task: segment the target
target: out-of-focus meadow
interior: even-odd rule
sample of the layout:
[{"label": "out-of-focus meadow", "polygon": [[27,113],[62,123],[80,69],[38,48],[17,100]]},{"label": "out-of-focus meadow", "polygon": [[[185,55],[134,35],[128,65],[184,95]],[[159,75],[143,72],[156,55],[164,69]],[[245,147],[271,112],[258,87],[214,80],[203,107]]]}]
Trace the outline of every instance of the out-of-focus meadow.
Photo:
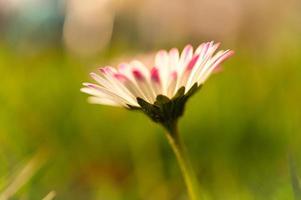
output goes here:
[{"label": "out-of-focus meadow", "polygon": [[127,1],[93,0],[88,1],[74,0],[0,0],[0,192],[0,199],[41,199],[54,190],[58,199],[81,199],[128,200],[143,199],[178,200],[187,199],[185,186],[175,159],[164,137],[163,129],[138,112],[130,112],[124,109],[87,104],[87,96],[79,91],[82,82],[90,81],[89,72],[107,64],[117,65],[119,61],[134,58],[149,60],[158,49],[175,47],[183,48],[186,43],[191,43],[195,47],[201,42],[209,40],[222,41],[222,48],[233,48],[237,54],[224,64],[222,73],[213,75],[200,92],[193,96],[187,105],[184,117],[180,120],[180,131],[205,195],[210,200],[278,200],[300,199],[300,187],[298,190],[298,177],[301,173],[301,91],[301,5],[299,0],[276,1],[272,0],[265,1],[259,0],[248,1],[238,0],[212,1],[208,0],[172,1],[148,0],[144,1],[134,0]]}]

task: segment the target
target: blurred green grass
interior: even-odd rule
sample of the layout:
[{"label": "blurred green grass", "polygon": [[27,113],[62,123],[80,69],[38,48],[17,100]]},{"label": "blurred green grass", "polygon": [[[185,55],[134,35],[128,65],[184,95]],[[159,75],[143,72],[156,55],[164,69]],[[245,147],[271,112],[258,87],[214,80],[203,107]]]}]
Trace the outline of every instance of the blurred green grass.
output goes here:
[{"label": "blurred green grass", "polygon": [[[88,73],[96,68],[96,63],[101,65],[120,55],[120,49],[116,48],[94,60],[85,61],[66,54],[59,48],[45,50],[33,55],[19,54],[1,44],[0,49],[0,72],[1,76],[0,95],[0,189],[4,188],[8,181],[7,177],[17,169],[25,159],[30,157],[40,150],[46,149],[51,152],[47,163],[38,171],[31,181],[16,194],[15,199],[39,199],[51,190],[55,190],[59,199],[167,199],[185,199],[186,192],[178,167],[164,136],[162,129],[138,112],[129,112],[124,109],[93,105],[86,103],[86,95],[79,92],[82,82],[89,80]],[[292,154],[300,173],[300,156],[301,132],[300,118],[301,50],[300,43],[287,39],[280,42],[281,48],[274,48],[258,49],[237,47],[235,56],[225,64],[223,73],[212,76],[199,93],[194,96],[187,105],[186,112],[180,123],[180,131],[208,199],[284,200],[293,199],[293,195],[287,154]]]}]

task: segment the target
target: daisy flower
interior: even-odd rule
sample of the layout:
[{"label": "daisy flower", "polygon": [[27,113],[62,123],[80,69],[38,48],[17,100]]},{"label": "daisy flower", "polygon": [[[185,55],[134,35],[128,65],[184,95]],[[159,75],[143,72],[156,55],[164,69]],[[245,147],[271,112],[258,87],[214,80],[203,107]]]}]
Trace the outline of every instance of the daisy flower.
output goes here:
[{"label": "daisy flower", "polygon": [[122,63],[116,68],[108,66],[99,69],[99,73],[90,73],[91,76],[97,83],[84,83],[81,91],[90,95],[89,102],[99,104],[124,107],[129,109],[140,110],[150,117],[154,121],[163,125],[167,131],[166,136],[175,154],[182,172],[187,188],[189,196],[191,200],[198,200],[200,199],[198,182],[190,164],[184,153],[177,129],[177,122],[179,117],[183,114],[186,100],[200,88],[209,77],[215,69],[217,69],[222,62],[231,56],[234,52],[230,50],[222,51],[224,50],[217,51],[220,43],[208,42],[200,44],[194,51],[192,45],[187,45],[180,54],[178,49],[174,48],[169,51],[161,50],[156,54],[153,66],[146,66],[142,63],[136,60],[129,63]]},{"label": "daisy flower", "polygon": [[222,62],[234,53],[230,50],[216,52],[220,44],[212,42],[209,42],[200,44],[194,51],[192,45],[187,45],[182,52],[175,48],[171,49],[170,51],[162,50],[156,54],[153,66],[146,66],[137,59],[129,63],[122,63],[116,68],[109,66],[103,67],[99,69],[99,73],[90,73],[91,77],[96,81],[96,84],[92,83],[82,83],[85,87],[80,90],[90,95],[89,100],[90,103],[100,104],[114,106],[119,106],[131,109],[140,109],[156,122],[161,122],[167,129],[170,125],[169,122],[173,121],[183,114],[184,105],[187,100],[196,90],[201,87],[211,74]]}]

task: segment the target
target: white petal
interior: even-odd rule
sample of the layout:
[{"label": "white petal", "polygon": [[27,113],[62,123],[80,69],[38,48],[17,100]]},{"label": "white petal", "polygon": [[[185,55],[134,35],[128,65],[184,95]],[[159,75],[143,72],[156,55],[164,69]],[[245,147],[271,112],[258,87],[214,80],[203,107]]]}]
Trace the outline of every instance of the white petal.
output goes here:
[{"label": "white petal", "polygon": [[220,51],[214,55],[215,52],[219,46],[219,43],[215,44],[212,40],[212,42],[202,43],[193,53],[193,48],[191,45],[187,45],[180,54],[178,49],[174,48],[169,51],[162,50],[157,53],[155,57],[155,64],[153,68],[149,68],[139,61],[135,60],[129,63],[123,63],[118,66],[118,70],[111,67],[105,67],[100,69],[100,75],[91,72],[92,77],[99,85],[88,83],[83,84],[87,87],[82,88],[81,91],[90,95],[89,102],[117,106],[122,106],[126,107],[131,106],[139,106],[135,98],[140,97],[152,104],[155,100],[157,95],[161,94],[172,98],[181,86],[185,86],[186,93],[194,83],[202,84],[210,75],[214,69],[220,65],[222,62],[234,53],[231,51]]},{"label": "white petal", "polygon": [[123,105],[107,98],[91,97],[89,97],[88,100],[89,103],[96,104],[108,105],[113,106],[120,106],[118,107],[124,106],[128,107],[127,105]]},{"label": "white petal", "polygon": [[155,66],[158,67],[160,77],[162,86],[162,89],[161,94],[166,95],[167,93],[168,82],[169,76],[169,57],[167,52],[162,50],[156,54],[155,62]]},{"label": "white petal", "polygon": [[200,61],[200,56],[198,55],[194,55],[192,59],[190,60],[185,69],[185,70],[182,75],[181,79],[179,81],[178,89],[179,88],[183,86],[185,86],[185,91],[187,91],[190,89],[186,87],[187,83],[188,80],[191,75],[192,71],[196,68],[196,63],[197,63],[199,59]]},{"label": "white petal", "polygon": [[136,99],[134,95],[129,91],[127,89],[121,82],[117,80],[114,76],[117,72],[117,70],[113,68],[109,67],[104,67],[106,68],[101,68],[100,70],[107,80],[111,83],[114,88],[115,93],[116,93],[120,96],[121,96],[128,101],[129,104],[134,104],[136,103]]},{"label": "white petal", "polygon": [[[135,98],[137,97],[144,98],[143,93],[140,89],[138,84],[133,74],[133,70],[135,70],[135,67],[132,61],[132,64],[122,63],[118,68],[120,75],[121,75],[125,76],[127,80],[125,82],[125,86],[134,94]],[[139,66],[138,62],[134,63],[137,67],[137,68],[141,67],[141,65]]]},{"label": "white petal", "polygon": [[150,76],[150,74],[149,69],[142,63],[141,62],[137,60],[133,60],[130,64],[132,66],[132,70],[134,69],[138,69],[148,80]]},{"label": "white petal", "polygon": [[178,66],[179,64],[179,53],[178,49],[174,48],[170,50],[169,53],[169,64],[170,70],[175,70],[179,68]]},{"label": "white petal", "polygon": [[167,96],[170,98],[172,98],[174,95],[176,91],[177,82],[178,78],[177,73],[176,71],[173,71],[170,75],[169,83],[168,87]]},{"label": "white petal", "polygon": [[190,45],[186,45],[182,52],[180,57],[178,69],[177,70],[179,78],[185,70],[185,69],[187,65],[191,59],[193,55],[193,47]]},{"label": "white petal", "polygon": [[104,97],[105,95],[101,92],[100,92],[97,90],[91,88],[85,87],[83,88],[81,88],[80,91],[87,94],[94,96]]},{"label": "white petal", "polygon": [[91,74],[90,72],[90,76],[97,82],[104,87],[109,88],[107,89],[114,90],[114,88],[115,90],[114,85],[112,85],[112,82],[110,82],[106,79],[97,74],[92,72]]},{"label": "white petal", "polygon": [[159,71],[157,67],[153,67],[151,70],[151,86],[155,94],[156,97],[158,95],[161,94],[162,88],[160,76]]},{"label": "white petal", "polygon": [[136,103],[136,97],[145,98],[143,95],[143,94],[136,82],[134,78],[134,80],[130,80],[128,77],[121,73],[116,73],[114,76],[116,79],[122,86],[126,90],[133,95]]},{"label": "white petal", "polygon": [[192,71],[188,80],[187,81],[185,88],[188,90],[190,89],[195,82],[197,82],[198,76],[199,74],[206,65],[211,58],[215,51],[216,51],[220,44],[219,43],[215,44],[211,43],[207,43],[202,46],[210,45],[209,46],[209,48],[205,47],[202,49],[207,48],[207,50],[202,52],[200,52],[200,59],[198,59],[198,60],[195,65],[196,65],[192,70]]},{"label": "white petal", "polygon": [[115,98],[111,95],[108,95],[93,88],[85,87],[86,88],[81,88],[81,91],[88,94],[92,95],[93,96],[89,98],[93,98],[92,97],[99,99],[107,99],[108,101],[112,101],[116,103],[116,104],[123,105],[127,105],[125,104],[124,104],[122,100],[119,98]]},{"label": "white petal", "polygon": [[113,91],[98,85],[90,83],[83,83],[83,85],[93,90],[96,90],[98,92],[98,96],[105,96],[112,99],[116,99],[119,101],[117,102],[122,102],[123,104],[127,104],[136,106],[137,104],[137,102],[135,101],[132,102],[127,100],[124,96],[120,96]]},{"label": "white petal", "polygon": [[132,72],[135,79],[137,86],[138,84],[139,89],[141,92],[143,96],[142,97],[147,101],[150,103],[153,103],[155,99],[155,94],[149,82],[143,73],[138,69],[133,69],[133,71]]},{"label": "white petal", "polygon": [[230,50],[225,50],[227,51],[223,52],[217,56],[216,57],[213,61],[213,62],[207,69],[207,70],[200,74],[198,79],[198,83],[201,84],[207,80],[207,79],[215,68],[219,66],[222,62],[234,54],[234,52]]}]

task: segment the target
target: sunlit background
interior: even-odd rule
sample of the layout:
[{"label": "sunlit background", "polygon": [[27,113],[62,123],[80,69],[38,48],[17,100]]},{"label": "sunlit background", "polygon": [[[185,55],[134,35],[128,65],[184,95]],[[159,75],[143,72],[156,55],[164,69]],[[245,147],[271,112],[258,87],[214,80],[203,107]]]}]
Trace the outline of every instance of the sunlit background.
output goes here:
[{"label": "sunlit background", "polygon": [[184,117],[180,120],[180,131],[207,200],[280,200],[301,199],[298,178],[301,173],[301,2],[297,0],[222,0],[218,1],[206,0],[65,0],[0,0],[0,172],[0,200],[11,199],[38,200],[56,195],[56,199],[145,200],[187,200],[185,186],[175,159],[164,137],[163,129],[138,112],[130,112],[124,109],[87,104],[87,96],[79,91],[82,82],[90,80],[88,73],[108,64],[115,65],[122,60],[128,61],[135,57],[149,63],[152,59],[154,52],[163,48],[182,48],[189,42],[195,47],[203,41],[222,41],[222,49],[233,48],[237,54],[224,65],[221,73],[213,75],[200,92],[189,101]]}]

